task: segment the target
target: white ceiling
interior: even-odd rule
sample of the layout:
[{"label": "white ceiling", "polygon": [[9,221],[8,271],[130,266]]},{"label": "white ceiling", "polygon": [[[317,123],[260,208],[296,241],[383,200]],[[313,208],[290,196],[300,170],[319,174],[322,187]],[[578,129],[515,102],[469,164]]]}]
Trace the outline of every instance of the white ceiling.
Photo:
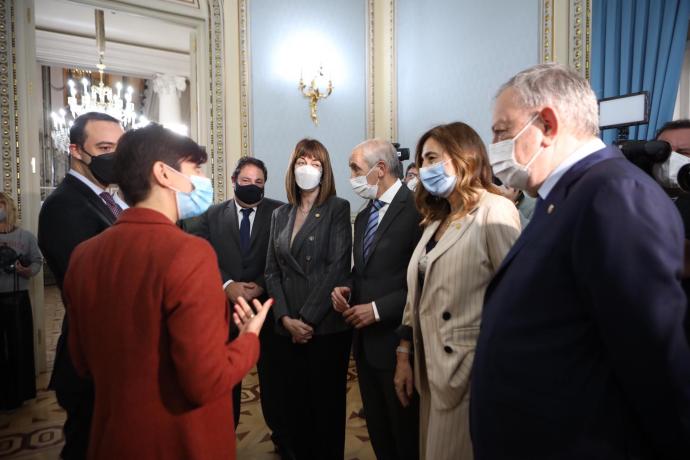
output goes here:
[{"label": "white ceiling", "polygon": [[[189,51],[191,29],[181,25],[167,22],[157,19],[111,10],[105,10],[105,29],[106,41],[111,41],[142,46],[152,48],[188,53]],[[35,16],[37,29],[78,35],[95,36],[95,29],[94,8],[90,6],[76,3],[66,0],[35,0]],[[106,46],[106,58],[108,55],[108,46]]]}]

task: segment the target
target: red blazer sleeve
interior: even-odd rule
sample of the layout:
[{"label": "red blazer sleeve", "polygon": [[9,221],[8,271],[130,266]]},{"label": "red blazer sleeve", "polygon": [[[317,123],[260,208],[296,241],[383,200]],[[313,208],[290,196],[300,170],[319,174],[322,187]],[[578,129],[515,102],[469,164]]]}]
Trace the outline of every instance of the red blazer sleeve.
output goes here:
[{"label": "red blazer sleeve", "polygon": [[227,345],[229,318],[228,310],[215,255],[210,245],[204,240],[194,237],[185,241],[180,247],[165,276],[164,297],[165,320],[170,340],[170,351],[182,389],[189,400],[196,404],[201,405],[219,398],[228,396],[232,389],[257,362],[259,353],[258,335],[247,333]]}]

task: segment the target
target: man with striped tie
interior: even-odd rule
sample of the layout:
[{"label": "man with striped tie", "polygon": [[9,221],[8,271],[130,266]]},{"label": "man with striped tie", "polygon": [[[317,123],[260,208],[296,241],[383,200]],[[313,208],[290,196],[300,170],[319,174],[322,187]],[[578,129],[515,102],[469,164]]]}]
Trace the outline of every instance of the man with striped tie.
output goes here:
[{"label": "man with striped tie", "polygon": [[[58,286],[61,290],[71,253],[78,244],[100,233],[114,223],[118,216],[127,205],[116,195],[112,195],[105,189],[114,181],[112,168],[114,158],[112,153],[124,131],[118,120],[104,113],[89,112],[77,118],[70,130],[70,169],[66,177],[45,201],[39,214],[38,235],[39,246],[51,271],[54,275]],[[62,459],[80,459],[86,456],[93,403],[93,388],[90,382],[79,377],[73,367],[67,348],[68,320],[65,316],[56,350],[54,367],[49,388],[55,390],[59,404],[67,411],[67,417],[64,427],[65,445],[61,453]]]},{"label": "man with striped tie", "polygon": [[355,147],[350,157],[351,183],[355,192],[368,201],[367,205],[357,216],[354,229],[353,254],[354,261],[349,286],[336,287],[332,293],[333,307],[342,313],[347,323],[354,327],[353,350],[356,359],[360,387],[368,429],[375,454],[380,459],[407,459],[418,458],[418,406],[415,400],[407,407],[403,408],[396,396],[393,381],[396,359],[396,348],[400,341],[395,331],[400,325],[407,295],[406,276],[408,263],[421,235],[420,216],[416,210],[413,193],[400,180],[402,166],[391,143],[380,140],[369,140]]}]

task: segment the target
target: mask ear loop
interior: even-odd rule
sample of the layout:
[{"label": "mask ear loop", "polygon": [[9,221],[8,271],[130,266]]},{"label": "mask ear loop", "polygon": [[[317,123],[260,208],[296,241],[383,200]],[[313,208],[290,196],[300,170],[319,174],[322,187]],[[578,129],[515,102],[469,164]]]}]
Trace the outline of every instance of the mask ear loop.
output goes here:
[{"label": "mask ear loop", "polygon": [[171,186],[168,186],[168,188],[176,192],[181,193],[189,194],[196,188],[192,180],[184,174],[165,163],[163,163],[165,167],[177,174],[183,177],[187,180],[189,181],[192,190],[189,192],[185,192]]}]

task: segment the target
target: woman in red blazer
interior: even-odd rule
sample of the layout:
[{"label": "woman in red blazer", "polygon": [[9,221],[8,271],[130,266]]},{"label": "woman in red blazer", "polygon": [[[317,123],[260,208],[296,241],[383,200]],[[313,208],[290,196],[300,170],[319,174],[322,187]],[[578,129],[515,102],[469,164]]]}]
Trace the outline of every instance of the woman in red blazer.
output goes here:
[{"label": "woman in red blazer", "polygon": [[123,212],[111,228],[77,247],[71,258],[64,285],[64,294],[71,323],[69,338],[70,351],[78,372],[93,379],[96,394],[88,457],[94,459],[235,459],[235,445],[231,390],[257,361],[259,352],[258,334],[271,301],[262,306],[256,302],[257,314],[253,314],[246,304],[235,318],[241,332],[240,337],[227,345],[229,316],[215,254],[207,242],[182,231],[174,224],[178,219],[190,217],[205,210],[213,197],[210,181],[201,175],[199,165],[206,161],[206,152],[190,139],[179,136],[158,125],[127,132],[120,140],[115,156],[114,173],[126,201],[133,207]]}]

